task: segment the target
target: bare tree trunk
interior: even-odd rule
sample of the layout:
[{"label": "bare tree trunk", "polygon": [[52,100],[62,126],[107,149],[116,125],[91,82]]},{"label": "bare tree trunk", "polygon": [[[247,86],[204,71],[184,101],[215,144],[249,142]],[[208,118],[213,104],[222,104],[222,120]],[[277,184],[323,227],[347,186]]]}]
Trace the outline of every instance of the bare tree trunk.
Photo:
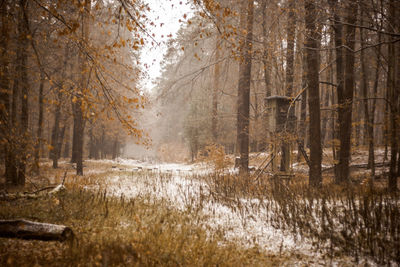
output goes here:
[{"label": "bare tree trunk", "polygon": [[[336,131],[336,114],[335,109],[332,109],[331,114],[331,139],[332,145],[331,143],[332,155],[333,159],[335,162],[337,158],[336,141],[337,136]],[[331,100],[332,106],[336,104],[335,97],[335,90],[333,86],[331,89]]]},{"label": "bare tree trunk", "polygon": [[304,150],[304,146],[306,137],[306,127],[307,105],[307,96],[308,92],[307,87],[307,71],[306,52],[303,46],[302,57],[302,86],[301,86],[303,91],[301,94],[301,98],[300,115],[298,131],[299,131],[298,152],[298,159],[296,160],[300,161],[301,155],[300,150]]},{"label": "bare tree trunk", "polygon": [[[60,129],[61,111],[61,107],[63,100],[63,94],[61,90],[63,89],[63,82],[61,82],[61,85],[59,89],[58,87],[57,94],[57,102],[55,107],[54,126],[53,124],[51,143],[50,158],[52,159],[53,163],[53,168],[58,168],[58,162],[60,151]],[[67,65],[69,57],[69,50],[68,43],[65,48],[63,67],[61,76],[64,77],[67,70]],[[61,139],[61,143],[62,145],[62,141]]]},{"label": "bare tree trunk", "polygon": [[[81,74],[79,88],[76,95],[76,99],[74,107],[74,138],[73,157],[75,157],[76,164],[77,175],[83,175],[83,157],[84,135],[84,130],[83,97],[83,92],[85,87],[87,87],[87,71],[88,65],[82,50],[79,50],[79,62]],[[85,47],[87,44],[89,36],[90,13],[91,7],[91,0],[84,0],[84,9],[82,12],[82,24],[81,41],[82,47]]]},{"label": "bare tree trunk", "polygon": [[116,136],[113,143],[112,158],[113,160],[117,158],[119,155],[118,156],[119,152],[118,154],[119,149],[119,145],[118,136]]},{"label": "bare tree trunk", "polygon": [[82,156],[83,152],[83,134],[84,130],[83,125],[82,100],[77,100],[74,104],[74,124],[73,143],[73,147],[72,154],[76,164],[77,164],[77,175],[83,175],[83,164],[82,160],[83,160]]},{"label": "bare tree trunk", "polygon": [[[324,148],[326,143],[326,141],[328,134],[327,128],[328,118],[327,112],[326,111],[322,117],[322,121],[321,130],[322,128],[321,136],[321,140],[322,148]],[[323,98],[323,107],[325,107],[329,106],[329,98],[330,100],[329,88],[328,86],[324,86],[322,90],[321,98]],[[329,56],[328,62],[332,61],[331,60]]]},{"label": "bare tree trunk", "polygon": [[346,23],[350,24],[345,27],[345,43],[346,47],[344,55],[345,57],[344,87],[342,92],[340,92],[338,87],[338,100],[339,108],[338,112],[339,116],[339,137],[340,141],[339,162],[337,172],[336,183],[349,182],[349,168],[351,148],[352,111],[354,87],[354,62],[355,58],[354,54],[355,40],[355,27],[349,25],[354,25],[356,22],[357,6],[357,2],[350,1],[346,7],[347,11],[346,18]]},{"label": "bare tree trunk", "polygon": [[91,122],[90,121],[91,125],[90,124],[88,132],[89,138],[89,159],[93,159],[94,158],[95,144],[96,146],[95,142],[95,138],[93,134],[93,126]]},{"label": "bare tree trunk", "polygon": [[[263,0],[261,4],[262,18],[263,18],[262,23],[262,29],[263,47],[264,53],[262,58],[264,74],[265,90],[265,97],[271,96],[271,90],[270,77],[271,73],[270,69],[271,67],[269,63],[268,57],[269,57],[268,47],[267,24],[268,17],[266,12],[267,0]],[[266,109],[265,100],[263,105],[264,109],[262,116],[264,122],[263,129],[263,137],[261,143],[261,150],[267,150],[267,144],[266,140],[268,137],[268,125],[267,121],[268,115],[265,109]]]},{"label": "bare tree trunk", "polygon": [[63,156],[64,158],[68,158],[70,155],[70,129],[67,125],[66,130],[65,140]]},{"label": "bare tree trunk", "polygon": [[9,160],[10,142],[10,131],[11,127],[10,122],[10,90],[9,67],[9,53],[8,49],[9,37],[9,24],[8,3],[4,2],[0,8],[1,24],[0,49],[1,62],[0,75],[0,87],[1,89],[0,94],[0,142],[5,145],[0,148],[2,149],[1,153],[4,153],[5,166],[6,170],[6,180],[10,181],[9,173],[8,173],[10,164]]},{"label": "bare tree trunk", "polygon": [[[287,37],[286,63],[286,88],[285,92],[286,96],[291,97],[293,93],[294,59],[294,47],[295,29],[296,25],[294,9],[294,0],[289,0],[288,7],[288,20],[286,29]],[[290,145],[287,140],[282,140],[282,148],[281,146],[282,151],[281,162],[280,170],[285,172],[289,171],[286,166],[289,166],[289,162],[285,162],[289,159],[290,149]],[[289,123],[288,128],[289,132],[293,132],[294,130],[291,123]]]},{"label": "bare tree trunk", "polygon": [[[364,33],[364,29],[360,27],[360,43],[362,48],[360,57],[361,65],[361,82],[362,96],[364,99],[364,114],[366,129],[366,140],[369,146],[368,166],[366,167],[371,170],[371,177],[375,177],[374,156],[374,141],[373,130],[374,112],[370,116],[370,111],[368,95],[368,90],[369,92],[368,86],[367,71],[365,54],[364,45],[365,47],[364,40],[365,40]],[[361,8],[361,20],[362,26],[364,23],[364,12]],[[378,76],[379,74],[379,66],[377,66]]]},{"label": "bare tree trunk", "polygon": [[100,154],[100,159],[102,159],[106,158],[105,143],[106,145],[105,138],[106,140],[105,135],[105,127],[106,126],[102,125],[102,133],[99,146]]},{"label": "bare tree trunk", "polygon": [[65,133],[66,127],[66,123],[67,119],[65,117],[63,120],[63,125],[60,131],[58,139],[57,148],[57,160],[61,158],[62,145],[63,145]]},{"label": "bare tree trunk", "polygon": [[294,9],[294,0],[289,0],[288,7],[288,19],[286,31],[287,35],[287,39],[286,62],[286,96],[291,97],[293,93],[293,87],[294,65],[294,57],[295,31],[296,23]]},{"label": "bare tree trunk", "polygon": [[254,0],[244,0],[242,6],[243,6],[242,11],[246,20],[246,30],[247,32],[242,51],[243,58],[239,65],[238,101],[237,136],[237,145],[239,149],[240,156],[239,173],[243,175],[248,175],[249,151],[249,119],[250,97],[251,75],[251,66],[252,62],[251,57],[253,29],[254,5]]},{"label": "bare tree trunk", "polygon": [[[19,42],[15,49],[16,56],[15,61],[15,73],[13,82],[12,95],[12,99],[10,116],[9,123],[9,138],[8,142],[9,146],[8,154],[6,156],[6,182],[14,185],[18,185],[18,160],[17,155],[19,155],[17,149],[19,149],[18,145],[18,138],[19,132],[17,127],[18,125],[18,109],[19,107],[18,102],[20,98],[21,90],[20,85],[22,70],[22,62],[23,52],[21,48],[23,45],[23,41]],[[22,26],[23,19],[22,15],[22,11],[18,9],[18,20],[17,27],[18,35],[21,36],[24,34],[20,32]]]},{"label": "bare tree trunk", "polygon": [[305,0],[305,7],[306,12],[305,16],[306,32],[305,44],[306,50],[307,72],[306,76],[309,94],[308,98],[308,102],[310,117],[310,125],[309,130],[310,142],[310,160],[309,179],[309,183],[311,186],[318,187],[322,185],[321,166],[322,157],[321,140],[320,102],[319,93],[319,53],[318,49],[320,40],[320,34],[317,29],[316,22],[317,12],[314,0]]},{"label": "bare tree trunk", "polygon": [[[397,185],[397,173],[396,169],[398,149],[398,139],[397,132],[398,120],[397,118],[398,114],[399,88],[400,82],[400,78],[396,75],[400,75],[400,70],[396,69],[396,67],[400,67],[399,59],[400,61],[400,49],[396,43],[395,45],[395,38],[391,36],[390,38],[392,42],[389,43],[388,48],[388,81],[389,87],[388,87],[390,106],[390,145],[391,149],[390,166],[389,175],[388,190],[393,192],[398,190]],[[399,29],[398,20],[397,15],[398,17],[396,6],[396,0],[391,0],[389,3],[389,19],[390,27],[393,27],[395,31]]]},{"label": "bare tree trunk", "polygon": [[[343,31],[343,27],[340,16],[338,15],[339,9],[337,0],[329,0],[330,9],[332,11],[335,22],[334,27],[333,25],[334,32],[336,59],[336,73],[337,95],[337,103],[340,104],[343,100],[343,84],[344,80],[343,51],[342,45]],[[340,179],[339,178],[339,165],[335,165],[335,175],[336,183],[339,183]],[[340,111],[341,107],[338,107],[338,121],[340,122],[342,115]]]},{"label": "bare tree trunk", "polygon": [[28,46],[27,33],[27,25],[25,24],[25,20],[24,15],[27,4],[27,0],[20,0],[20,9],[21,16],[19,19],[18,25],[20,37],[20,42],[18,45],[18,49],[21,50],[21,58],[19,72],[20,72],[21,90],[20,100],[21,106],[20,122],[19,135],[21,139],[17,165],[18,171],[17,185],[24,185],[25,183],[27,154],[28,136],[29,108],[28,103],[28,92],[29,92],[28,88],[27,59],[27,50]]},{"label": "bare tree trunk", "polygon": [[[390,128],[390,117],[389,119],[390,107],[389,102],[386,102],[385,105],[384,119],[384,123],[383,128],[384,126],[383,137],[385,150],[384,151],[384,161],[388,160],[388,151],[389,147],[390,133],[389,134]],[[386,77],[386,88],[387,86],[386,95],[386,99],[390,99],[389,91],[391,80],[389,77]],[[389,69],[388,67],[387,76],[389,76]]]},{"label": "bare tree trunk", "polygon": [[59,128],[61,113],[61,102],[60,104],[61,98],[61,88],[59,88],[58,91],[57,98],[58,98],[57,102],[58,102],[55,107],[54,118],[54,122],[52,131],[51,142],[51,148],[49,158],[52,159],[53,164],[53,168],[58,168],[58,144],[59,132],[60,126]]},{"label": "bare tree trunk", "polygon": [[[368,144],[369,151],[368,158],[368,166],[371,170],[371,177],[375,177],[375,156],[374,152],[375,148],[374,149],[375,144],[374,139],[374,129],[375,117],[376,103],[376,99],[372,100],[370,120],[366,123],[368,123],[367,131],[368,129],[368,139],[369,137]],[[373,88],[373,96],[375,99],[378,95],[378,86],[380,73],[381,57],[381,47],[380,44],[377,48],[377,61],[375,73],[375,78]],[[378,33],[378,43],[382,42],[381,41],[381,35],[382,34]]]},{"label": "bare tree trunk", "polygon": [[34,150],[34,172],[39,175],[40,169],[39,163],[40,159],[40,152],[42,140],[43,125],[43,121],[44,103],[43,104],[44,97],[43,88],[44,90],[45,75],[41,69],[40,76],[39,95],[38,99],[39,109],[39,113],[37,133],[37,139]]},{"label": "bare tree trunk", "polygon": [[217,127],[218,123],[218,94],[220,87],[219,89],[220,69],[220,63],[218,62],[220,58],[220,49],[218,39],[216,42],[216,53],[215,57],[216,63],[214,67],[214,79],[213,83],[212,104],[212,113],[211,130],[214,144],[215,143],[217,143],[218,135],[218,131]]},{"label": "bare tree trunk", "polygon": [[72,150],[71,163],[77,163],[78,153],[78,139],[79,131],[77,113],[77,104],[76,102],[72,102],[73,120],[73,127],[72,146]]}]

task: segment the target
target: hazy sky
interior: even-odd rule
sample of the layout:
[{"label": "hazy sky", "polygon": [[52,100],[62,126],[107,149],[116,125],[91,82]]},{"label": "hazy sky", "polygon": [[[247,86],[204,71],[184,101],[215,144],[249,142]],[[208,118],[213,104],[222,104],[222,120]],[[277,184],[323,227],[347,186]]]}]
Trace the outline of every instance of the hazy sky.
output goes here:
[{"label": "hazy sky", "polygon": [[144,69],[147,73],[147,77],[143,84],[148,91],[154,86],[151,82],[161,75],[161,68],[160,63],[166,50],[166,43],[170,37],[166,37],[171,34],[174,38],[182,23],[178,21],[183,19],[184,14],[187,14],[187,18],[191,17],[191,4],[186,0],[146,0],[151,10],[148,15],[150,20],[155,23],[155,26],[148,28],[152,34],[155,34],[154,39],[160,44],[152,46],[150,38],[147,38],[147,44],[142,53],[142,62],[143,66],[148,66]]}]

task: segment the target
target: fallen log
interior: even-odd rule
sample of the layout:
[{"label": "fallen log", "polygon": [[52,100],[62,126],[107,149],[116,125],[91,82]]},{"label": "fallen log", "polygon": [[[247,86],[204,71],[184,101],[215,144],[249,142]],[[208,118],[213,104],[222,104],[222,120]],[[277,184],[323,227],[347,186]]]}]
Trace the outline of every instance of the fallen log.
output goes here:
[{"label": "fallen log", "polygon": [[66,226],[53,224],[36,222],[20,219],[18,220],[0,220],[0,237],[27,239],[50,241],[58,241],[62,242],[68,240],[73,240],[74,236],[72,229]]},{"label": "fallen log", "polygon": [[[1,192],[0,195],[0,201],[13,201],[21,199],[38,199],[44,196],[50,196],[62,191],[65,190],[65,186],[62,184],[60,184],[56,186],[50,186],[43,188],[31,193],[30,192],[18,193],[20,192],[14,193],[9,193]],[[51,190],[45,193],[42,192],[49,190]]]}]

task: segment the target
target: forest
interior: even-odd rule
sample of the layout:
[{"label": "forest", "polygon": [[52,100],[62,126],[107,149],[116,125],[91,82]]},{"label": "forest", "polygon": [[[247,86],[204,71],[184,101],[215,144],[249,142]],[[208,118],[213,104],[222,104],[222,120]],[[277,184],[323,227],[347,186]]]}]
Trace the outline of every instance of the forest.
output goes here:
[{"label": "forest", "polygon": [[9,0],[0,0],[0,266],[373,266],[400,266],[400,40],[400,0]]}]

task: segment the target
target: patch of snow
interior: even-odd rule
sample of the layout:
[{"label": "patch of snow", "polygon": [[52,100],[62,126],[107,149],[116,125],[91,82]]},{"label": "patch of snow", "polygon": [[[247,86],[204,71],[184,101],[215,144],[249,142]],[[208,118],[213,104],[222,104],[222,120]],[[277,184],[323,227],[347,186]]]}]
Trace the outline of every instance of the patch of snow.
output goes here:
[{"label": "patch of snow", "polygon": [[[124,166],[128,173],[117,173],[108,178],[106,186],[108,192],[114,195],[132,198],[149,196],[153,198],[166,201],[173,207],[183,211],[195,212],[203,226],[208,230],[210,234],[217,232],[222,233],[227,240],[233,241],[247,247],[257,246],[268,252],[277,254],[286,253],[291,253],[310,256],[316,265],[341,266],[340,262],[336,262],[326,258],[321,252],[315,251],[315,245],[313,240],[296,235],[288,230],[284,230],[271,223],[272,212],[271,205],[277,205],[270,200],[246,199],[235,199],[235,203],[231,206],[213,198],[208,186],[205,182],[195,178],[196,175],[213,173],[211,168],[203,164],[189,164],[165,163],[153,164],[131,159],[118,159],[115,161],[103,160],[104,163],[117,163]],[[308,166],[304,163],[293,163],[294,170],[308,170]],[[225,171],[231,173],[236,173],[238,169],[230,168]],[[374,266],[373,262],[364,259],[370,266]],[[268,204],[263,201],[270,201]]]}]

